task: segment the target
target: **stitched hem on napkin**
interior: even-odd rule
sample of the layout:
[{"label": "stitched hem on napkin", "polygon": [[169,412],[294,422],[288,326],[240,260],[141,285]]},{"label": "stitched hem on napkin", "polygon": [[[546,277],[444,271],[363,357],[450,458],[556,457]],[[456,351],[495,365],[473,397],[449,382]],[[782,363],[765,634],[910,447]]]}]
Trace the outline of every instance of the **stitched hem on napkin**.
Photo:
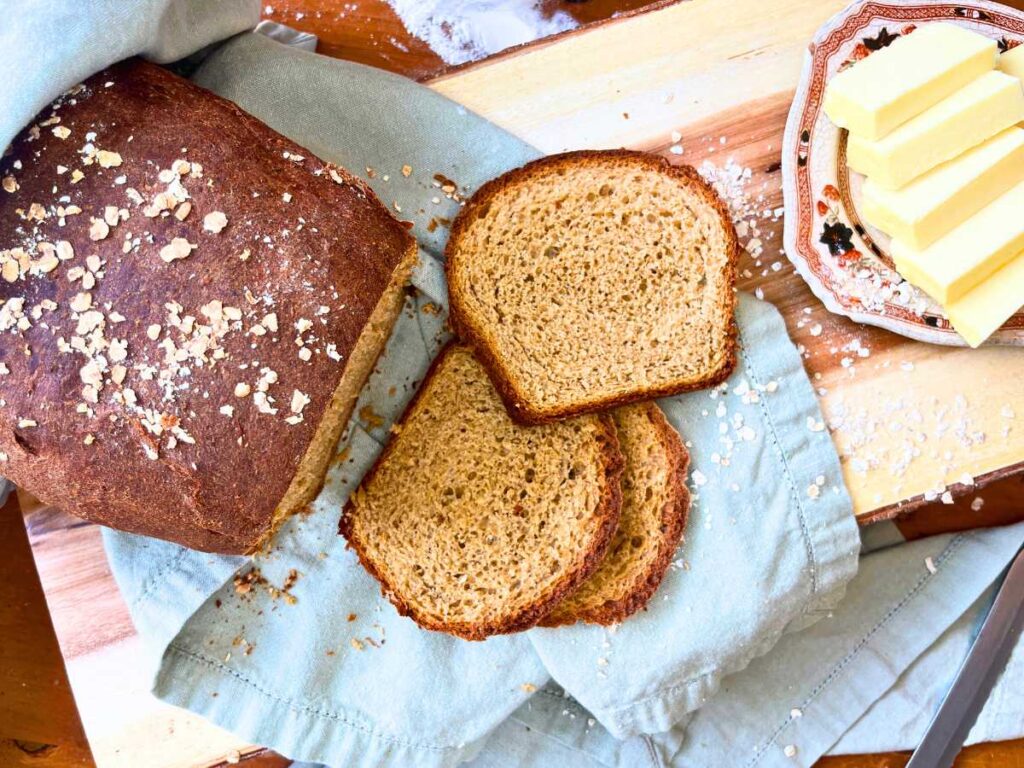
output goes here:
[{"label": "stitched hem on napkin", "polygon": [[[804,733],[800,721],[791,717],[781,722],[768,739],[757,747],[757,754],[748,766],[784,765],[780,759],[765,759],[772,745],[799,740],[807,753],[825,753],[854,723],[865,710],[896,683],[903,671],[929,647],[995,580],[1020,545],[1021,525],[1010,529],[971,532],[954,536],[942,552],[932,559],[933,574],[928,568],[882,619],[853,644],[850,651],[821,680],[797,708],[811,713]],[[923,632],[920,623],[923,616],[928,616],[928,630]],[[856,702],[861,706],[851,707],[850,702]]]},{"label": "stitched hem on napkin", "polygon": [[[810,765],[830,750],[867,710],[896,685],[902,675],[990,587],[1020,545],[1024,525],[936,537],[908,544],[896,556],[921,563],[921,575],[905,578],[903,588],[891,591],[884,605],[877,606],[874,619],[867,621],[854,633],[846,629],[858,604],[885,591],[884,581],[893,578],[887,559],[895,554],[890,550],[868,555],[850,589],[854,605],[842,604],[834,615],[835,631],[814,629],[785,638],[774,652],[774,660],[744,673],[755,677],[742,679],[695,715],[687,727],[654,737],[670,765],[704,764],[721,759],[740,768],[781,768],[794,765]],[[781,687],[776,665],[791,665],[796,657],[808,659],[800,674]],[[760,711],[788,713],[774,721],[744,717],[756,699]],[[778,702],[767,706],[757,689],[778,690]],[[794,748],[796,757],[786,756],[786,747]]]},{"label": "stitched hem on napkin", "polygon": [[[403,738],[379,732],[372,723],[359,721],[355,714],[333,710],[327,703],[302,702],[281,697],[265,686],[213,658],[173,644],[167,650],[162,674],[153,689],[154,694],[165,702],[198,712],[219,725],[252,742],[263,744],[284,754],[301,755],[304,760],[348,768],[446,768],[471,759],[480,751],[486,739],[450,746]],[[261,702],[256,706],[240,706],[240,702],[250,701],[255,695]]]}]

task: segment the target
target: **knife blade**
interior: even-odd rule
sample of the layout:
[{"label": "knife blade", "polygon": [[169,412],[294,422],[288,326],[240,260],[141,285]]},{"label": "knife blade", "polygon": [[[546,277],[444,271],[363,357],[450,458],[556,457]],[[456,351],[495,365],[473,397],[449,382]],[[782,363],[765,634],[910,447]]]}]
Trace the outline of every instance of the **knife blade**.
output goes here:
[{"label": "knife blade", "polygon": [[954,681],[929,725],[921,742],[905,768],[949,768],[953,763],[985,703],[1000,674],[1004,669],[1024,625],[1024,548],[1021,548],[1011,563],[978,635],[960,668]]}]

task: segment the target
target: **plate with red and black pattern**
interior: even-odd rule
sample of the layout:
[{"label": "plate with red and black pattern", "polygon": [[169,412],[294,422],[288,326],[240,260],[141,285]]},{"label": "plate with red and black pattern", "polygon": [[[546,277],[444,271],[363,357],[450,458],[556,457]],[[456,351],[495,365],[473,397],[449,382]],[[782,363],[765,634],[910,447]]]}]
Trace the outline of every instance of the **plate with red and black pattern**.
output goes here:
[{"label": "plate with red and black pattern", "polygon": [[[947,345],[967,345],[950,324],[941,307],[919,289],[904,280],[895,269],[888,253],[889,237],[864,222],[858,211],[863,177],[849,170],[846,164],[846,131],[835,126],[824,113],[823,102],[826,85],[835,74],[923,25],[936,22],[957,23],[996,40],[1001,52],[1024,43],[1024,13],[986,0],[963,3],[862,0],[824,24],[815,37],[805,56],[801,79],[789,116],[782,149],[783,188],[785,203],[785,248],[788,257],[813,291],[830,311],[921,341]],[[1024,309],[1017,313],[987,340],[989,344],[1024,345]]]}]

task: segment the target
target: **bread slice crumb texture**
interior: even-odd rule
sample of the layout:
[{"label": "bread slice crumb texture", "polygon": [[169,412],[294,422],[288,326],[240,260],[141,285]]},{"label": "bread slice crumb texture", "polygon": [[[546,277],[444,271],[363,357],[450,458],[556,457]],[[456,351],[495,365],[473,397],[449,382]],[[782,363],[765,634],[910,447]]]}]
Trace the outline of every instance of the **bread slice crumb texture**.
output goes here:
[{"label": "bread slice crumb texture", "polygon": [[545,626],[556,626],[581,621],[605,625],[620,622],[645,606],[656,591],[682,538],[690,501],[685,481],[689,458],[680,437],[654,402],[616,408],[613,414],[625,466],[621,482],[623,497],[619,526],[602,563],[579,589],[560,603],[541,623]]},{"label": "bread slice crumb texture", "polygon": [[738,248],[726,207],[692,167],[671,165],[656,156],[622,151],[576,152],[544,158],[491,181],[478,191],[456,219],[447,249],[447,273],[451,290],[452,320],[460,335],[478,351],[514,415],[525,422],[537,422],[707,386],[725,379],[734,365],[733,289]]},{"label": "bread slice crumb texture", "polygon": [[620,478],[622,465],[613,419],[607,415],[586,416],[550,425],[528,427],[513,423],[484,370],[468,347],[452,344],[439,356],[381,457],[347,504],[340,527],[353,549],[396,607],[423,627],[473,639],[525,629],[536,624],[558,601],[580,585],[599,564],[615,532],[621,504]]}]

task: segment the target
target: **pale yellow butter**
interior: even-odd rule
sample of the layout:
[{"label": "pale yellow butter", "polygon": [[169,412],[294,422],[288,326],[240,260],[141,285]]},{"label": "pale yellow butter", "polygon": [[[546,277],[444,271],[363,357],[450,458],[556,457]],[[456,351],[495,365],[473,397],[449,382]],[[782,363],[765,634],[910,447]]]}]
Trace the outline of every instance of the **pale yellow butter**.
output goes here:
[{"label": "pale yellow butter", "polygon": [[1024,81],[1024,45],[1020,45],[998,56],[998,68],[1005,73]]},{"label": "pale yellow butter", "polygon": [[847,148],[847,161],[850,168],[868,176],[884,188],[897,189],[922,174],[1024,119],[1024,89],[1020,80],[998,71],[990,71],[977,78],[960,90],[904,124],[879,141],[867,141],[850,133]]},{"label": "pale yellow butter", "polygon": [[870,177],[862,187],[861,213],[866,221],[915,250],[921,250],[943,236],[1024,179],[1024,128],[1011,127],[961,155],[936,167],[897,190],[885,189]]},{"label": "pale yellow butter", "polygon": [[1021,182],[960,225],[925,249],[915,250],[898,239],[892,240],[891,253],[897,269],[904,278],[921,288],[944,306],[958,300],[999,269],[1024,248],[1024,182]]},{"label": "pale yellow butter", "polygon": [[867,140],[878,140],[900,125],[934,105],[985,72],[996,67],[996,42],[955,24],[936,23],[923,26],[908,35],[901,36],[885,48],[875,52],[834,77],[827,86],[824,103],[825,112],[834,123]]},{"label": "pale yellow butter", "polygon": [[958,333],[973,347],[979,346],[1024,304],[1024,252],[1018,254],[1006,265],[960,299],[950,304],[945,308],[947,316]]}]

